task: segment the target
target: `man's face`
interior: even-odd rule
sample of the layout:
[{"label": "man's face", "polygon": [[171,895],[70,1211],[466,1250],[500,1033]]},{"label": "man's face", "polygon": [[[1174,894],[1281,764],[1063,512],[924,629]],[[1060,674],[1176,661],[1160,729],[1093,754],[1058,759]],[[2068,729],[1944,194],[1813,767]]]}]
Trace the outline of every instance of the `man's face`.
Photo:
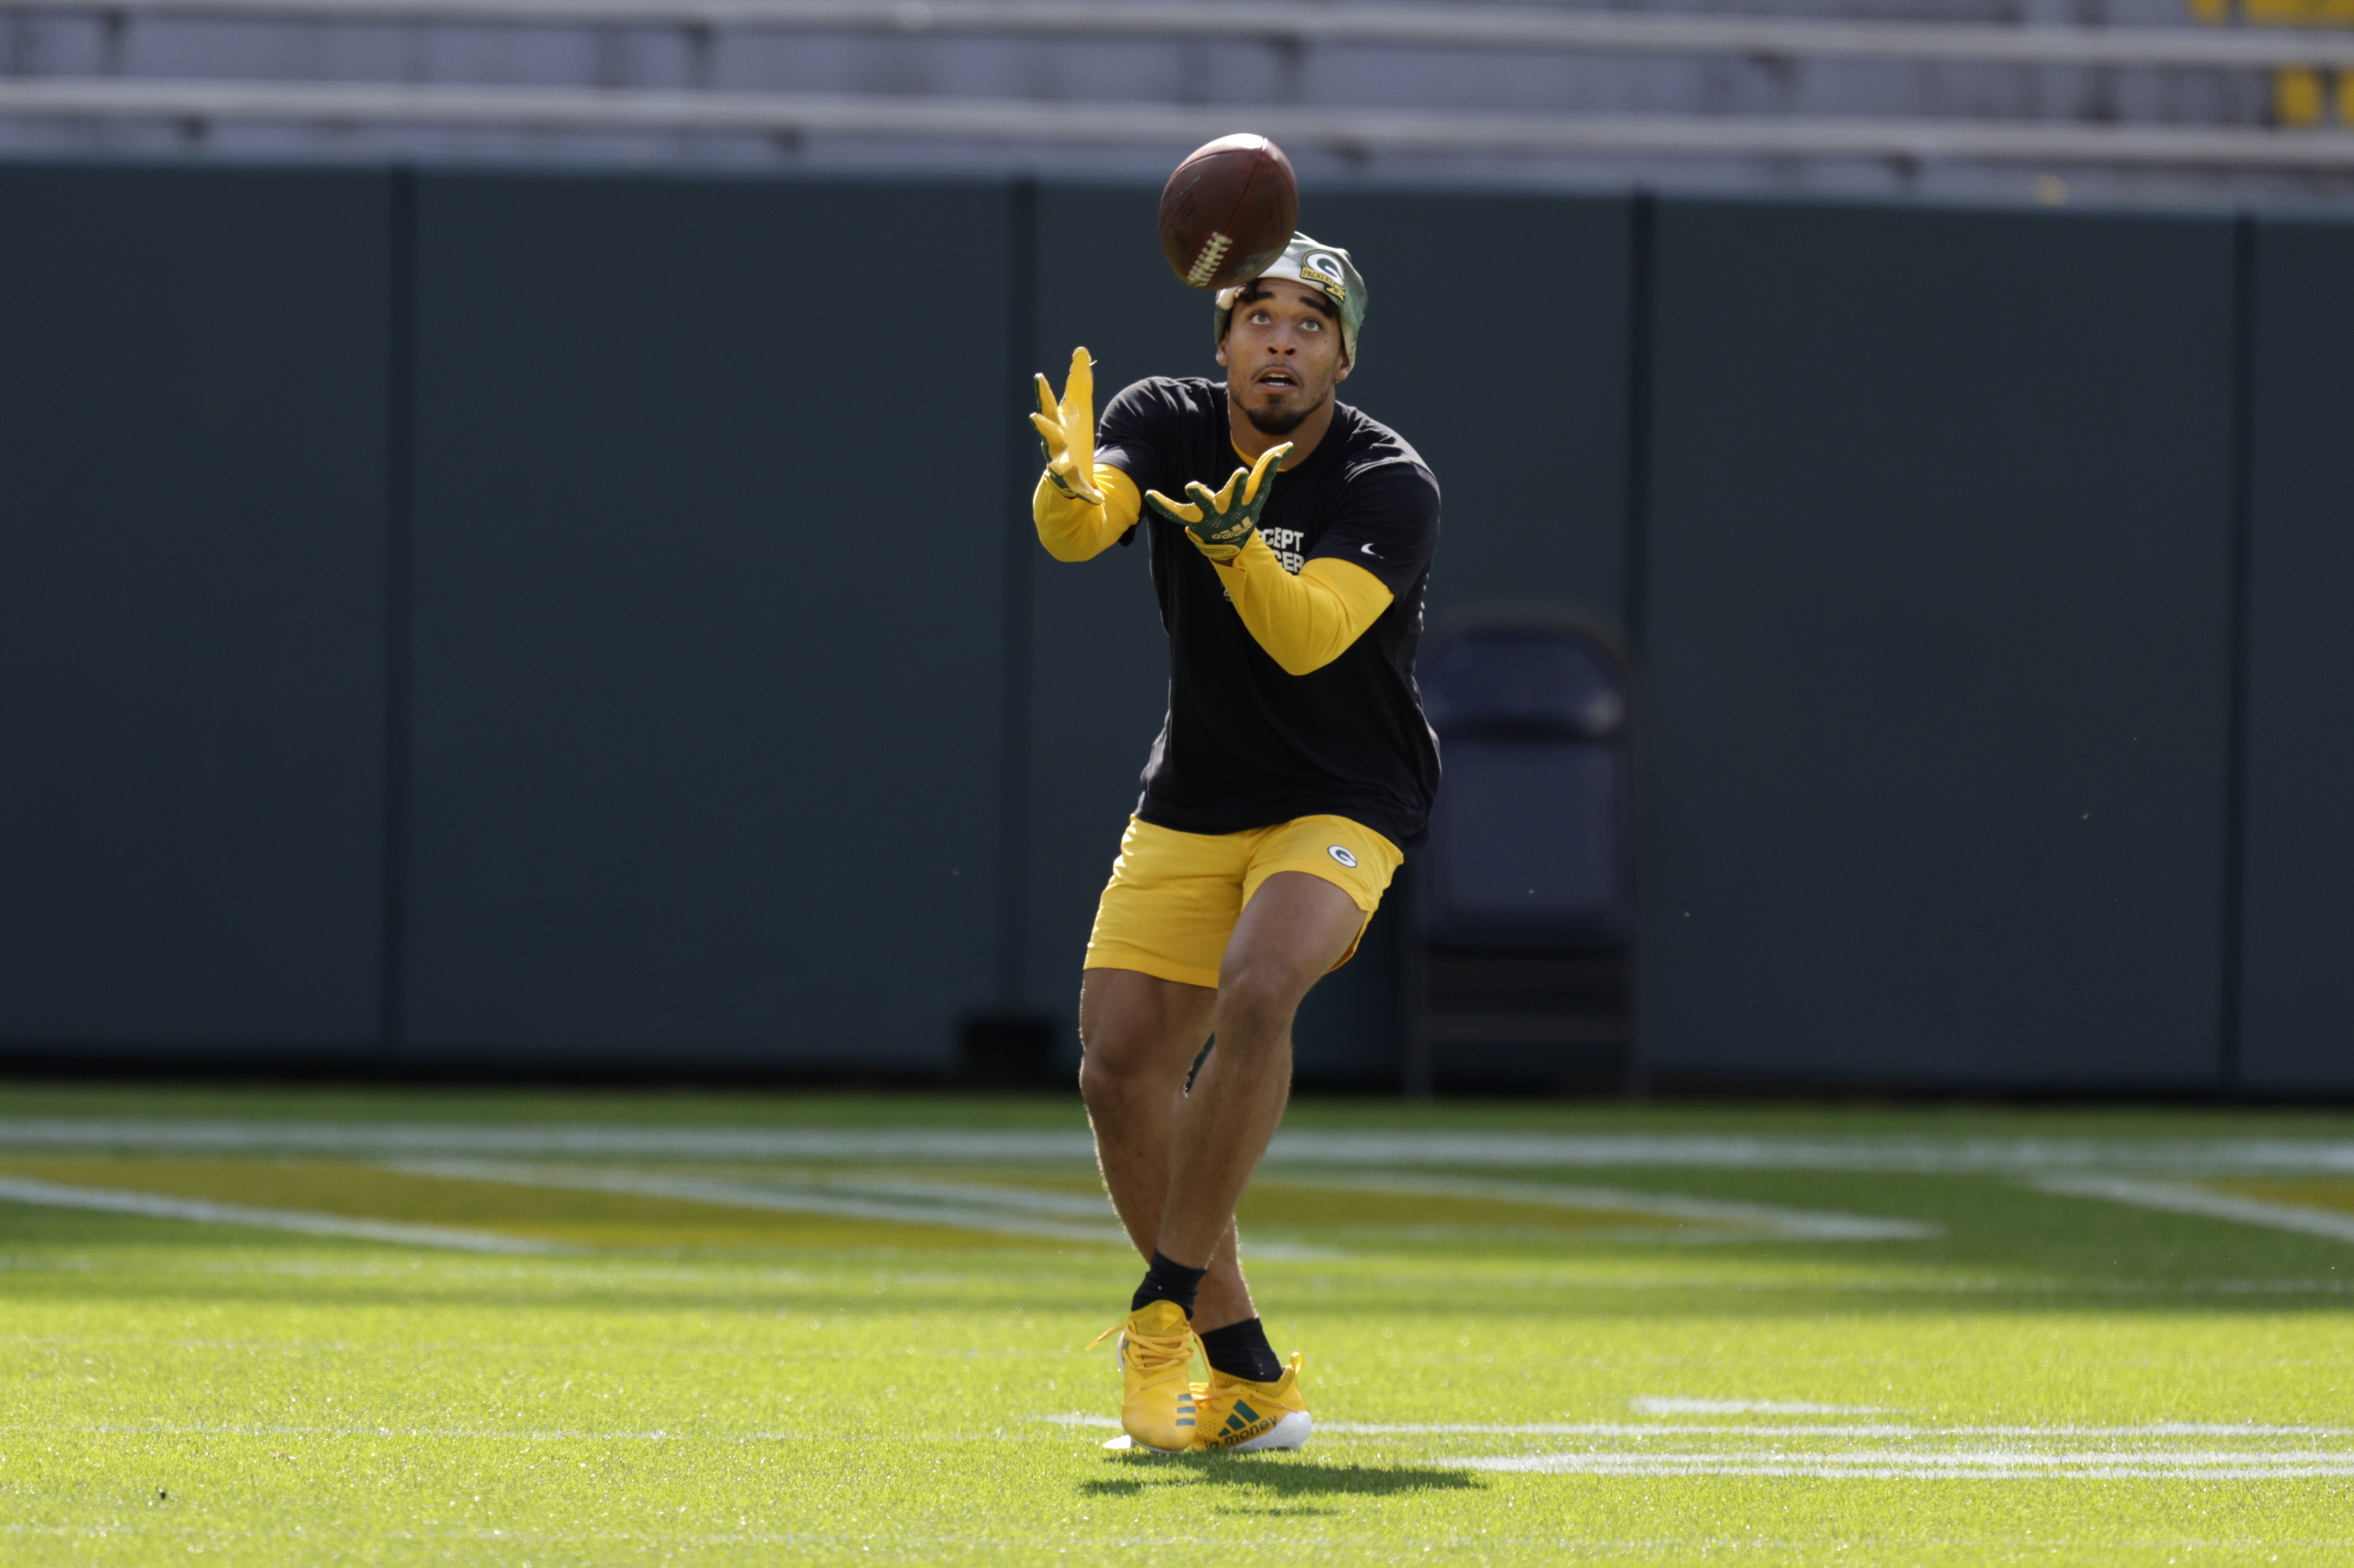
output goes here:
[{"label": "man's face", "polygon": [[1289,434],[1331,397],[1335,386],[1349,375],[1339,320],[1320,291],[1294,281],[1265,278],[1247,287],[1231,313],[1227,334],[1218,350],[1217,362],[1226,368],[1230,397],[1259,430],[1275,438]]}]

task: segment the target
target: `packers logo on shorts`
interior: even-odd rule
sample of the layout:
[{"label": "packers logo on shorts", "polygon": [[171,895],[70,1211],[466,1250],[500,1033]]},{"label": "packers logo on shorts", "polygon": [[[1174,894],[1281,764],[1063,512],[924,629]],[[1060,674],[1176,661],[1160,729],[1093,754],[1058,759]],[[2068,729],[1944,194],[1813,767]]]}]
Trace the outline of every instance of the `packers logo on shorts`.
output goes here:
[{"label": "packers logo on shorts", "polygon": [[1354,853],[1343,846],[1336,844],[1328,847],[1328,853],[1338,863],[1343,866],[1353,869],[1358,865],[1358,859]]}]

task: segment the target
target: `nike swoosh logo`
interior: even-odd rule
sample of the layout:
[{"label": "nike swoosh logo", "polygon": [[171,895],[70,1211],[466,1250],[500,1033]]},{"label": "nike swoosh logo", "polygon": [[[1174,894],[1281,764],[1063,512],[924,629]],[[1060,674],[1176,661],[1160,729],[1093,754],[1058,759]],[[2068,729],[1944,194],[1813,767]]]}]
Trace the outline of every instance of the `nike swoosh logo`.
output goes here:
[{"label": "nike swoosh logo", "polygon": [[1362,544],[1361,552],[1378,560],[1382,558],[1373,550],[1370,544]]}]

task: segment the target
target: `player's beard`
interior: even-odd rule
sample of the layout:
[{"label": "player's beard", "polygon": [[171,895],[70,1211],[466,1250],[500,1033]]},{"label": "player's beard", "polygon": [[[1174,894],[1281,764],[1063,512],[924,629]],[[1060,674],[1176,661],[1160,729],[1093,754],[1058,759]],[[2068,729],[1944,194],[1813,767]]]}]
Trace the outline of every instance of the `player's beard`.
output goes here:
[{"label": "player's beard", "polygon": [[1271,409],[1264,412],[1246,408],[1245,414],[1256,429],[1263,435],[1278,439],[1289,435],[1322,407],[1331,395],[1329,389],[1293,410]]}]

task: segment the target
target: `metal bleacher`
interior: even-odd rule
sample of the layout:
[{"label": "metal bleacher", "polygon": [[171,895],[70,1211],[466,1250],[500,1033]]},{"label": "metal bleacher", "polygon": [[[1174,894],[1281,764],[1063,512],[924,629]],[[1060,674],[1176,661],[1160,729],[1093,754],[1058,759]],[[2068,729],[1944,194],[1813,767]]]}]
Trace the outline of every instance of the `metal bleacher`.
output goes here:
[{"label": "metal bleacher", "polygon": [[1167,151],[1249,123],[1283,142],[1309,173],[1412,180],[1649,184],[2076,197],[2333,199],[2354,158],[2354,34],[2321,26],[2336,11],[2293,1],[2101,0],[2090,6],[1959,0],[1895,5],[1786,1],[1693,10],[1656,0],[1616,9],[1544,5],[1188,0],[0,0],[0,154],[163,154],[276,158],[438,157],[833,167],[925,166],[1137,176],[1165,169]]}]

